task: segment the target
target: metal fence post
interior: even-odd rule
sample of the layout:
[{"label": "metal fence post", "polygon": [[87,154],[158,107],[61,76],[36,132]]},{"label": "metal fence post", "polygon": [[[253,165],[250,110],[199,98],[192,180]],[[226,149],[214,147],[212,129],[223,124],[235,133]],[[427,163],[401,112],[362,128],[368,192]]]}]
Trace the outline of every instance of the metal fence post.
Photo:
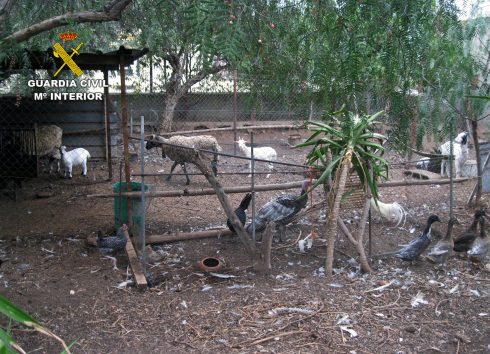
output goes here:
[{"label": "metal fence post", "polygon": [[144,116],[141,116],[140,129],[140,138],[141,142],[140,147],[140,156],[141,178],[141,218],[140,233],[139,237],[140,241],[140,253],[143,266],[143,271],[146,272],[146,266],[145,243],[145,223],[146,215],[145,194],[144,171],[144,167],[145,163],[144,158],[145,144],[144,135],[145,131],[144,122],[145,121]]},{"label": "metal fence post", "polygon": [[254,150],[254,135],[253,131],[250,132],[251,148],[251,179],[252,201],[252,238],[254,243],[256,242],[255,223],[255,213],[256,209],[255,202],[255,176],[254,169],[255,171]]}]

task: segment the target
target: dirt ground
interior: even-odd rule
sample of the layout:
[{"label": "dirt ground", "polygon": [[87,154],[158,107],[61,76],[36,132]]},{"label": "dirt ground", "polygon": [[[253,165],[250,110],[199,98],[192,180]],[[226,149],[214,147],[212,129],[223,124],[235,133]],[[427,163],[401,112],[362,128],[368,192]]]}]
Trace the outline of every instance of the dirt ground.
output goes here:
[{"label": "dirt ground", "polygon": [[[155,286],[143,292],[131,286],[117,286],[131,278],[125,253],[117,255],[119,271],[113,270],[110,261],[100,255],[96,248],[85,245],[85,239],[100,230],[107,234],[114,234],[114,215],[113,200],[109,198],[87,198],[90,193],[111,193],[113,184],[118,180],[118,163],[114,163],[115,175],[114,181],[106,181],[107,170],[102,163],[90,162],[88,179],[80,176],[67,180],[47,176],[25,183],[17,203],[4,195],[0,197],[0,293],[32,315],[68,343],[76,341],[71,351],[78,353],[475,353],[490,352],[489,273],[469,263],[467,259],[453,255],[444,266],[435,266],[422,259],[412,265],[390,257],[372,260],[374,271],[369,274],[361,273],[357,262],[355,249],[343,235],[338,236],[334,278],[328,283],[324,276],[326,245],[322,239],[314,240],[313,247],[302,254],[295,241],[309,234],[314,226],[323,236],[325,228],[325,213],[313,214],[288,227],[286,242],[273,244],[271,273],[264,275],[254,273],[250,267],[250,260],[236,236],[183,241],[152,246],[159,259],[146,267]],[[403,226],[396,227],[376,217],[371,221],[372,254],[394,251],[420,233],[429,214],[438,214],[443,222],[435,227],[444,234],[449,213],[449,185],[381,188],[381,200],[387,203],[398,202],[409,212]],[[224,227],[227,218],[215,196],[172,198],[154,198],[150,200],[147,215],[147,234],[170,234]],[[287,146],[289,131],[270,131],[254,135],[257,144],[273,146],[278,152],[278,161],[303,164],[306,152]],[[12,334],[29,353],[58,353],[63,350],[57,342],[14,324]],[[249,185],[246,161],[222,157],[219,172],[230,172],[219,177],[224,186]],[[457,235],[470,225],[474,210],[464,206],[474,182],[469,181],[455,185],[455,214],[461,223],[454,228]],[[289,182],[303,179],[300,169],[289,166],[278,166],[276,174],[256,176],[256,184]],[[161,176],[146,178],[151,190],[183,190],[185,178],[178,174],[168,183]],[[218,257],[226,265],[218,274],[226,274],[225,278],[202,272],[195,265],[206,256]],[[163,163],[158,151],[151,151],[144,160],[147,172],[169,171],[170,161]],[[355,230],[360,217],[359,207],[346,205],[342,215],[350,229]],[[390,152],[391,180],[404,179],[400,158]],[[217,136],[224,152],[233,153],[232,134],[222,133]],[[208,188],[208,183],[203,176],[194,175],[189,189]],[[257,207],[262,205],[281,191],[257,193]],[[244,194],[232,194],[231,199],[237,206]],[[313,194],[313,201],[318,202],[323,197],[319,191]],[[37,198],[38,192],[48,192],[49,198]],[[139,172],[139,162],[134,160],[133,173]],[[2,318],[4,329],[8,323]]]}]

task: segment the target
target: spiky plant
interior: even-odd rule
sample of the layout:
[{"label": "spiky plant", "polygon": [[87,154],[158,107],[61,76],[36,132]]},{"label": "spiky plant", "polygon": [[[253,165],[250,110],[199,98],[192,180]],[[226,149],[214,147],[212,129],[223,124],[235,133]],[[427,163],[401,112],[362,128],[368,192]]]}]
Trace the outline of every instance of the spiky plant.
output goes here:
[{"label": "spiky plant", "polygon": [[[327,250],[326,271],[327,277],[331,278],[333,267],[334,242],[337,231],[337,221],[339,213],[341,200],[345,192],[348,175],[352,168],[359,178],[363,189],[366,193],[371,193],[375,200],[379,199],[377,181],[382,177],[387,177],[388,165],[383,157],[384,149],[381,143],[385,140],[385,136],[374,132],[373,127],[377,118],[384,112],[380,111],[376,114],[359,116],[346,110],[341,110],[331,115],[325,115],[322,122],[309,122],[308,124],[314,126],[314,132],[305,142],[296,147],[313,147],[307,156],[307,163],[323,171],[312,189],[324,183],[329,176],[333,176],[333,187],[330,191],[328,203],[329,211],[327,225]],[[327,158],[330,154],[331,158]]]}]

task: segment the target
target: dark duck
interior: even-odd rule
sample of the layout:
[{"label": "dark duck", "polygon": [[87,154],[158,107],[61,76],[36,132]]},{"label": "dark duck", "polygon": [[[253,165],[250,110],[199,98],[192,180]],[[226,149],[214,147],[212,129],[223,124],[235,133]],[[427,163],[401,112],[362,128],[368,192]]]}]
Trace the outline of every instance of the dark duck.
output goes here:
[{"label": "dark duck", "polygon": [[479,220],[480,232],[479,237],[476,238],[468,251],[468,255],[470,260],[475,263],[481,263],[485,258],[489,251],[490,247],[490,240],[487,236],[485,230],[485,218],[483,215]]},{"label": "dark duck", "polygon": [[482,210],[477,210],[479,211],[475,212],[473,221],[469,228],[456,238],[454,242],[454,251],[459,252],[468,252],[470,249],[474,241],[478,236],[477,229],[480,218],[485,217],[486,213]]},{"label": "dark duck", "polygon": [[445,262],[453,249],[454,245],[454,241],[452,237],[452,232],[454,224],[458,223],[455,218],[451,218],[448,222],[447,231],[445,237],[439,240],[431,249],[427,256],[428,260],[434,263],[441,264]]},{"label": "dark duck", "polygon": [[441,221],[437,215],[432,215],[427,219],[427,224],[422,234],[413,240],[407,245],[403,248],[394,254],[394,256],[403,260],[411,262],[417,260],[422,253],[430,244],[432,235],[431,233],[432,223]]},{"label": "dark duck", "polygon": [[124,250],[127,242],[127,239],[124,232],[128,230],[127,224],[123,224],[118,230],[115,236],[111,236],[103,237],[101,231],[98,231],[97,239],[96,241],[99,252],[107,258],[111,259],[113,263],[113,269],[116,270],[118,269],[116,263],[116,258],[110,255],[116,253],[119,251]]},{"label": "dark duck", "polygon": [[[263,232],[269,222],[274,222],[279,232],[279,238],[280,242],[283,242],[283,236],[286,226],[300,210],[306,207],[308,199],[307,192],[310,185],[310,180],[305,180],[302,185],[302,188],[299,195],[289,194],[276,197],[270,200],[259,209],[254,219],[256,232]],[[246,230],[250,235],[252,232],[252,222],[246,226]]]},{"label": "dark duck", "polygon": [[[246,221],[246,210],[248,209],[250,202],[252,198],[252,194],[248,192],[242,200],[238,208],[236,210],[235,208],[235,213],[239,220],[242,225],[245,225]],[[235,231],[229,219],[227,221],[227,225],[230,230],[230,231],[235,232]]]}]

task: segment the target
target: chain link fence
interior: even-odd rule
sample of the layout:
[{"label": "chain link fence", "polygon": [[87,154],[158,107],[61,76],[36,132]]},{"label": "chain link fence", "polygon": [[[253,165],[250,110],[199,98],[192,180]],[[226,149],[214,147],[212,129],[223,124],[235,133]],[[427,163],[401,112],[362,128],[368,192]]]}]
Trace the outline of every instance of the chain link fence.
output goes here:
[{"label": "chain link fence", "polygon": [[[173,123],[173,130],[183,130],[199,128],[231,127],[235,119],[239,125],[291,123],[320,118],[323,111],[322,107],[317,103],[318,99],[316,95],[292,84],[277,90],[281,86],[278,82],[264,81],[259,85],[258,80],[242,79],[235,80],[226,78],[218,81],[209,81],[195,87],[180,99],[174,110]],[[128,98],[128,111],[130,115],[130,120],[144,115],[146,124],[155,128],[166,110],[166,95],[162,93],[129,93]],[[119,108],[120,98],[114,95],[113,99]]]},{"label": "chain link fence", "polygon": [[[24,180],[37,177],[60,177],[64,169],[66,177],[70,175],[70,165],[62,164],[58,173],[58,164],[61,158],[61,146],[66,146],[66,154],[73,163],[71,175],[87,174],[91,181],[104,180],[112,176],[112,166],[122,156],[121,95],[111,90],[106,119],[104,101],[77,101],[40,99],[32,93],[17,94],[3,84],[0,99],[0,179],[3,189],[15,189]],[[237,79],[224,76],[217,79],[204,81],[193,87],[191,91],[180,98],[173,112],[173,130],[233,127],[235,120],[238,126],[300,123],[306,120],[319,119],[323,112],[314,93],[292,84],[283,86],[277,82],[252,79]],[[141,115],[145,117],[146,127],[145,132],[151,133],[165,114],[167,96],[163,93],[127,93],[130,134],[139,123]],[[84,161],[89,154],[87,169]],[[75,149],[84,149],[73,153],[69,152]]]}]

